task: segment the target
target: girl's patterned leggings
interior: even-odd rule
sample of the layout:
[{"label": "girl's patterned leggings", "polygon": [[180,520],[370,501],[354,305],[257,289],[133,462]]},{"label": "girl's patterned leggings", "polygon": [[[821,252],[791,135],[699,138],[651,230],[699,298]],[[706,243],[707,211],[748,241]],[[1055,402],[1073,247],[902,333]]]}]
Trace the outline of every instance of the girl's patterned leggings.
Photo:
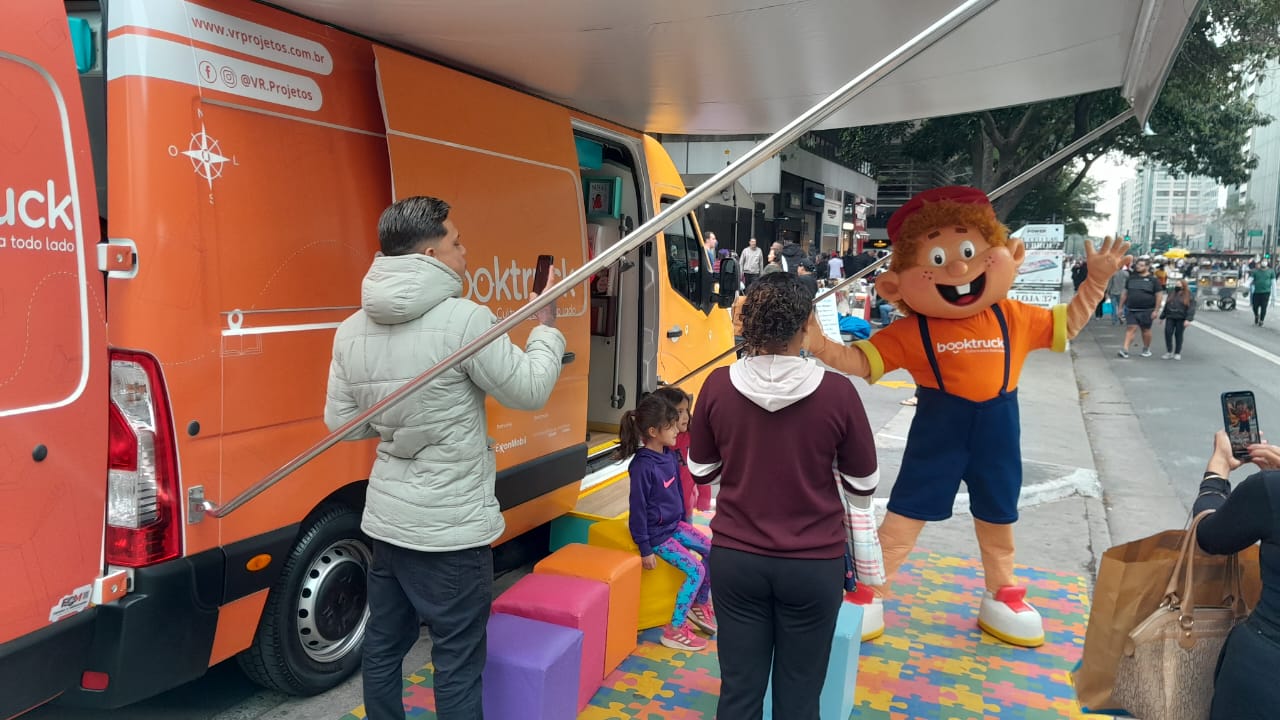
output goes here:
[{"label": "girl's patterned leggings", "polygon": [[710,549],[710,539],[688,523],[680,522],[674,535],[654,548],[654,553],[659,557],[685,573],[686,578],[678,592],[672,618],[672,626],[679,627],[684,624],[689,610],[692,604],[705,604],[709,599],[710,587],[707,563],[706,559]]}]

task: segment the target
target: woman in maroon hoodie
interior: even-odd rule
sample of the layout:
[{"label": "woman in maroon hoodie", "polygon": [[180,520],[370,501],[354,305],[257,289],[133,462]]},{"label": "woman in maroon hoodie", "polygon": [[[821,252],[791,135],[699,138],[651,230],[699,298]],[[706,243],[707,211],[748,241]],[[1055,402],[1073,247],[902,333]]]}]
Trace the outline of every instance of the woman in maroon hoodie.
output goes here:
[{"label": "woman in maroon hoodie", "polygon": [[848,379],[800,357],[814,296],[795,275],[777,273],[761,277],[749,290],[743,310],[743,336],[751,351],[731,366],[714,370],[704,383],[692,418],[689,466],[697,483],[709,483],[720,477],[710,556],[711,590],[716,599],[722,687],[716,716],[744,720],[762,718],[764,695],[772,673],[774,717],[816,720],[844,583],[844,556],[847,540],[845,503],[868,508],[879,477],[872,431],[858,393]]}]

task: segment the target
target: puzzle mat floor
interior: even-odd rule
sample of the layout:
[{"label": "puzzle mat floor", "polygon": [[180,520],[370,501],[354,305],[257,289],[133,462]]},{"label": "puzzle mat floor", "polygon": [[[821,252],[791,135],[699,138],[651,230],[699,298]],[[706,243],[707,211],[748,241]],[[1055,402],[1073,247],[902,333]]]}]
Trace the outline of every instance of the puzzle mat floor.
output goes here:
[{"label": "puzzle mat floor", "polygon": [[[1029,586],[1028,596],[1045,619],[1046,645],[1034,650],[1010,647],[982,634],[976,627],[977,599],[983,587],[978,561],[932,553],[914,553],[895,581],[895,598],[886,605],[887,632],[879,639],[862,646],[853,718],[883,720],[927,720],[1105,718],[1080,713],[1068,675],[1081,656],[1087,622],[1089,597],[1085,578],[1020,566],[1019,577]],[[578,720],[689,720],[714,717],[719,687],[719,671],[714,639],[705,653],[675,651],[659,645],[660,629],[642,632],[639,647],[605,682]],[[430,665],[406,679],[405,700],[409,719],[435,719]],[[343,720],[364,720],[363,706],[346,715]]]}]

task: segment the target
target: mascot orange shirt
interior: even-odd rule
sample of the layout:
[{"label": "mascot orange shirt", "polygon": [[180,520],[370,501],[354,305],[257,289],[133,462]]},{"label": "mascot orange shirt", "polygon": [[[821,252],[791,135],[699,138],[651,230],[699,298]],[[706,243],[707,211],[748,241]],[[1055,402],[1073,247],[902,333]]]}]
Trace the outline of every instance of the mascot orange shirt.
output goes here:
[{"label": "mascot orange shirt", "polygon": [[[899,471],[879,533],[888,577],[892,577],[911,551],[925,523],[949,518],[961,481],[967,485],[987,586],[978,615],[979,627],[1007,643],[1034,648],[1044,643],[1043,623],[1037,611],[1025,601],[1025,590],[1015,580],[1013,531],[1022,479],[1017,383],[1027,354],[1040,348],[1061,352],[1084,326],[1103,297],[1108,280],[1121,265],[1129,245],[1106,239],[1100,251],[1086,243],[1090,275],[1069,304],[1046,309],[1006,298],[1026,254],[1021,241],[1009,238],[985,193],[971,187],[944,187],[918,194],[895,213],[887,224],[893,251],[890,267],[875,280],[877,294],[898,306],[908,317],[849,347],[827,341],[814,320],[810,328],[811,352],[832,368],[876,382],[884,373],[905,368],[917,383],[919,399]],[[874,590],[861,585],[848,599],[864,606],[863,639],[876,638],[884,629],[882,596],[887,586]]]}]

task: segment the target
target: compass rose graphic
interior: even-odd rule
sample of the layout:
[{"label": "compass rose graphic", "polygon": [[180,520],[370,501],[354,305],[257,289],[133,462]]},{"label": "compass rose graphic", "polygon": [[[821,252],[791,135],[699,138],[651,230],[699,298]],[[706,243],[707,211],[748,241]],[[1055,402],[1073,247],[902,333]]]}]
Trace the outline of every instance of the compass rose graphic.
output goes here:
[{"label": "compass rose graphic", "polygon": [[211,191],[214,179],[220,177],[225,163],[229,162],[233,159],[223,155],[218,141],[207,134],[202,123],[200,132],[192,135],[188,150],[180,153],[189,157],[196,174],[206,180]]}]

